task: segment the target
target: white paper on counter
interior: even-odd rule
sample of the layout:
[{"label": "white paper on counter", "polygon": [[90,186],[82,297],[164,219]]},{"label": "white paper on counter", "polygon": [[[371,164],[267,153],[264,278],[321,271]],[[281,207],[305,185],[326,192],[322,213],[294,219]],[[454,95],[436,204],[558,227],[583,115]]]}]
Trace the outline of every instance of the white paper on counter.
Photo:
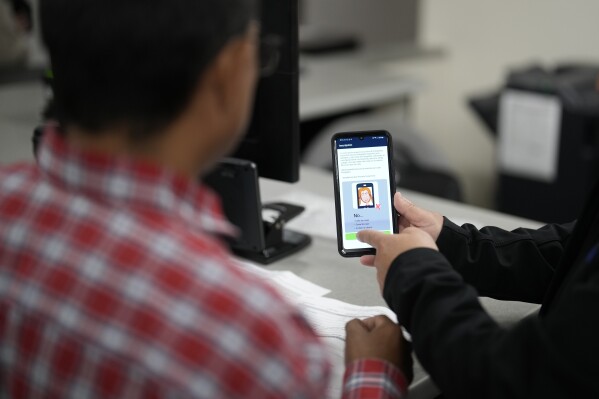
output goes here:
[{"label": "white paper on counter", "polygon": [[[344,355],[345,341],[345,325],[354,318],[363,319],[384,314],[396,323],[398,318],[391,310],[383,306],[359,306],[323,296],[331,291],[302,278],[289,271],[271,271],[252,263],[241,260],[237,260],[240,267],[257,276],[269,282],[293,303],[295,303],[327,348],[332,367],[332,372],[329,386],[326,397],[330,399],[337,399],[341,397],[343,376],[345,369]],[[409,335],[404,329],[404,336],[409,339]]]},{"label": "white paper on counter", "polygon": [[300,277],[289,271],[278,271],[268,270],[258,265],[238,259],[237,262],[240,267],[261,278],[268,281],[286,297],[292,299],[296,297],[310,296],[315,297],[321,297],[331,292],[331,290],[318,285]]}]

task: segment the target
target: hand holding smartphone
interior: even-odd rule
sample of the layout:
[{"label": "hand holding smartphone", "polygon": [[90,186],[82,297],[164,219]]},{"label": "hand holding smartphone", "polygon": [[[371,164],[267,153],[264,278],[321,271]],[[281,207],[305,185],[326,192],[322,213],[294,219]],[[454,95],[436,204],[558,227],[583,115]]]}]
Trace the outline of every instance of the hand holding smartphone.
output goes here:
[{"label": "hand holding smartphone", "polygon": [[374,248],[357,240],[358,231],[366,229],[376,230],[390,234],[398,233],[398,229],[396,213],[393,207],[393,197],[395,193],[395,184],[392,160],[393,149],[391,135],[385,131],[365,131],[340,133],[334,135],[331,142],[334,171],[334,179],[338,248],[340,254],[345,257],[354,257],[376,253]]}]

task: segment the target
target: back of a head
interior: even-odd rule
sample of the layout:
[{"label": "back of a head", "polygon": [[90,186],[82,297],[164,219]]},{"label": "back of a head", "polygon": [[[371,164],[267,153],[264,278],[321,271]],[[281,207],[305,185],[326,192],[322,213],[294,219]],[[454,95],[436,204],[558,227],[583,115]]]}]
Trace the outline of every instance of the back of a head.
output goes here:
[{"label": "back of a head", "polygon": [[92,132],[123,124],[129,126],[134,134],[142,135],[155,133],[177,117],[183,111],[206,68],[230,39],[245,32],[250,21],[257,18],[256,0],[43,0],[40,6],[43,39],[49,51],[54,75],[54,96],[57,118],[65,125],[76,125]]}]

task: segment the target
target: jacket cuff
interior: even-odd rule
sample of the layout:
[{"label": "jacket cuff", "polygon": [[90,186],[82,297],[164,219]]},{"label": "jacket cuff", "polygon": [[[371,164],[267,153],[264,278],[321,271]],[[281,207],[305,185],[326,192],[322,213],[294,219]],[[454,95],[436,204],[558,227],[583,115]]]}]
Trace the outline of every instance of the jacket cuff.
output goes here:
[{"label": "jacket cuff", "polygon": [[456,247],[463,244],[463,240],[469,240],[469,235],[467,231],[444,216],[444,221],[442,229],[437,239],[436,244],[440,252],[450,259],[451,259],[452,254]]}]

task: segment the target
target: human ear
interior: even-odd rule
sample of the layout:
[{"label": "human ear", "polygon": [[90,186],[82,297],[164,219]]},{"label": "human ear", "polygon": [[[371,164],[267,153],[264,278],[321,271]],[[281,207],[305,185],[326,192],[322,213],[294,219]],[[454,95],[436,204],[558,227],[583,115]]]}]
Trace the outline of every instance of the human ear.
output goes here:
[{"label": "human ear", "polygon": [[239,107],[243,108],[244,103],[251,99],[257,76],[257,34],[254,29],[249,29],[246,34],[232,38],[223,48],[217,56],[207,72],[205,82],[212,95],[217,107],[226,115],[237,112]]}]

